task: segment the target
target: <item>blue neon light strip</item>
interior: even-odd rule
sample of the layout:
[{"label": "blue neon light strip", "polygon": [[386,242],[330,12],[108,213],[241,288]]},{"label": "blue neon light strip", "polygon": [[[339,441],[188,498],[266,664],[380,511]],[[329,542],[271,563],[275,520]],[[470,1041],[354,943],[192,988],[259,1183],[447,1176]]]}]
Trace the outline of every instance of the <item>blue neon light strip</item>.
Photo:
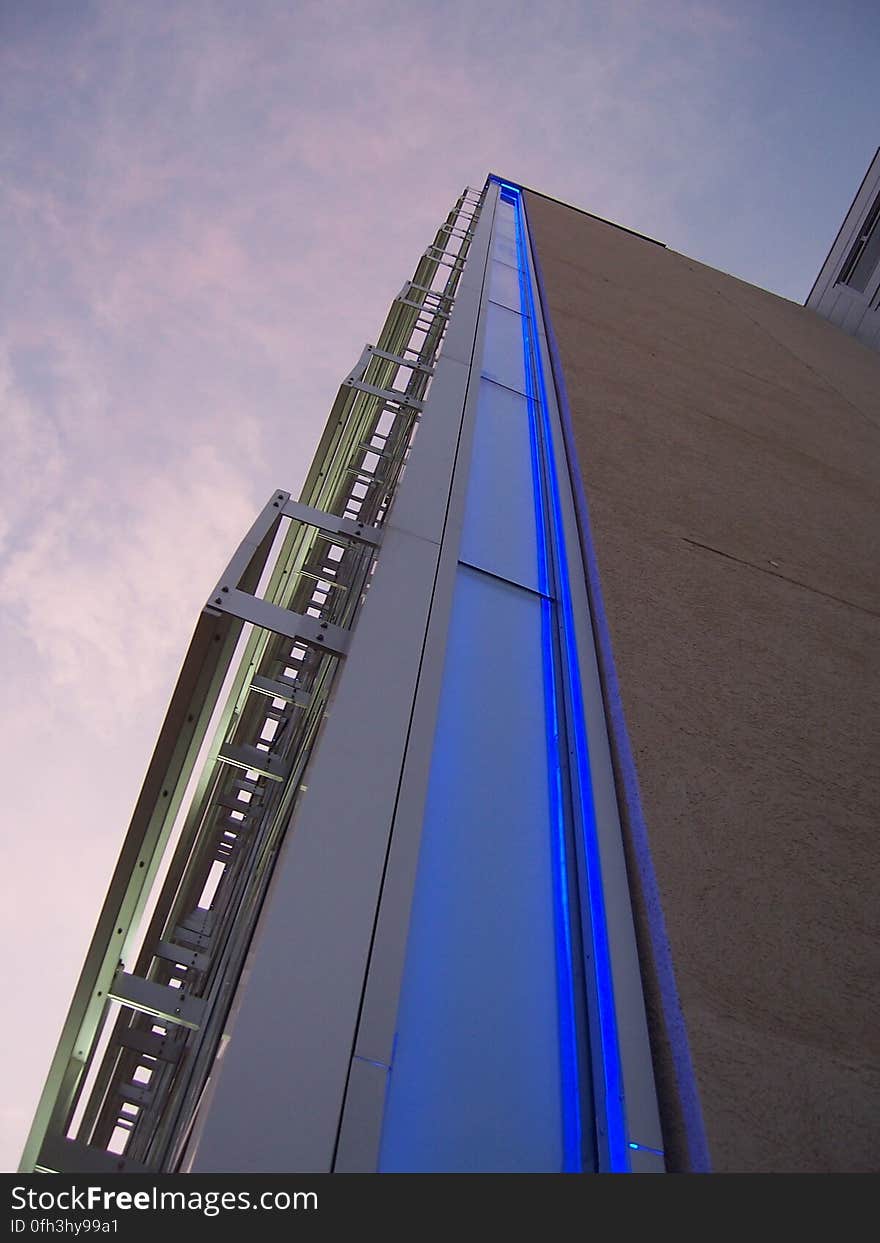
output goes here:
[{"label": "blue neon light strip", "polygon": [[634,1142],[629,1142],[628,1147],[632,1150],[646,1152],[662,1157],[665,1155],[663,1150]]},{"label": "blue neon light strip", "polygon": [[[610,1171],[627,1172],[630,1168],[623,1098],[623,1086],[600,859],[570,585],[564,537],[561,497],[552,444],[552,432],[538,334],[520,189],[500,181],[502,198],[514,206],[525,363],[530,409],[537,410],[545,452],[546,472],[535,469],[541,573],[550,578],[544,529],[545,512],[542,476],[548,484],[551,531],[562,625],[563,671],[571,703],[571,724],[577,768],[576,795],[587,870],[586,885],[590,911],[604,1089],[603,1100]],[[565,979],[560,990],[560,1024],[562,1029],[565,1100],[578,1099],[570,920],[559,754],[559,740],[563,727],[555,692],[556,683],[551,606],[547,601],[547,624],[545,628],[545,679],[548,690],[548,737],[552,750],[550,771],[558,774],[552,811],[557,841],[555,865],[561,918],[560,951]],[[577,1144],[579,1169],[581,1124],[579,1108],[566,1110],[566,1169],[571,1148]],[[535,435],[532,454],[537,458],[538,440]],[[568,1002],[562,996],[568,988]]]},{"label": "blue neon light strip", "polygon": [[[528,390],[527,400],[535,511],[539,590],[542,594],[541,615],[543,678],[544,683],[552,845],[552,871],[556,917],[555,922],[563,1118],[563,1170],[568,1173],[582,1172],[582,1125],[574,996],[573,957],[571,939],[572,922],[569,903],[561,756],[559,752],[559,706],[557,702],[557,678],[553,634],[553,607],[550,566],[544,515],[545,509],[537,419],[538,399],[533,391],[527,319],[522,313],[524,371]],[[526,305],[525,283],[528,278],[522,262],[517,205],[514,200],[521,309]]]},{"label": "blue neon light strip", "polygon": [[[583,480],[575,473],[571,478],[574,503],[576,509],[593,626],[612,745],[616,752],[637,870],[645,896],[647,927],[649,931],[662,1011],[674,1066],[688,1155],[687,1164],[692,1173],[713,1171],[694,1071],[649,841],[613,654]],[[571,412],[566,393],[558,344],[555,340],[552,320],[547,316],[544,324],[554,377],[563,438],[570,461],[576,458]],[[546,306],[539,255],[532,255],[539,302]]]}]

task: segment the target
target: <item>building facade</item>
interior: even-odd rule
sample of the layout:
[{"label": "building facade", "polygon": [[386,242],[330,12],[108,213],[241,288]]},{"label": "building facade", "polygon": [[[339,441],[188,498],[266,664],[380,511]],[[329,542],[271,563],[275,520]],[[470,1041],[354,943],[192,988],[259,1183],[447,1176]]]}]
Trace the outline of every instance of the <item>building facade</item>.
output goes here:
[{"label": "building facade", "polygon": [[807,299],[806,305],[871,348],[880,351],[880,148],[878,148],[857,192]]},{"label": "building facade", "polygon": [[22,1167],[52,1170],[614,1172],[873,1169],[878,1115],[876,856],[880,586],[877,574],[880,358],[815,314],[582,212],[492,176],[482,191],[463,194],[394,304],[381,336],[344,381],[299,501],[276,492],[207,602],[193,639],[48,1080]]}]

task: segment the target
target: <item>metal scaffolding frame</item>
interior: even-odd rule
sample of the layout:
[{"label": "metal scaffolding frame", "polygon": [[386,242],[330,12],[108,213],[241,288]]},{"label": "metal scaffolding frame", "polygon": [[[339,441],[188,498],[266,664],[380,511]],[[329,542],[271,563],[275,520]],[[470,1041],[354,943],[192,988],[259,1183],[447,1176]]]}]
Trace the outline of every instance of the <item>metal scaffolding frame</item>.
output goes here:
[{"label": "metal scaffolding frame", "polygon": [[367,347],[340,387],[298,502],[283,490],[274,492],[209,597],[198,619],[68,1014],[21,1162],[21,1171],[168,1172],[178,1168],[224,1029],[280,845],[306,777],[307,766],[381,548],[383,529],[425,400],[486,191],[464,190],[392,306],[376,345]]}]

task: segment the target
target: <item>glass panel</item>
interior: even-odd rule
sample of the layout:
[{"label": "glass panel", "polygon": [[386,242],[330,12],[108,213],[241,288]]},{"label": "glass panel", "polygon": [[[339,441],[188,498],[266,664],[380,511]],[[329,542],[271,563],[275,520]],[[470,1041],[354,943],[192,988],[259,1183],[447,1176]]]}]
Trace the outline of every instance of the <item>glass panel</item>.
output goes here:
[{"label": "glass panel", "polygon": [[563,1147],[551,831],[542,659],[542,601],[533,594],[460,566],[456,584],[399,1011],[397,1039],[386,1104],[380,1162],[382,1172],[559,1172],[563,1166]]},{"label": "glass panel", "polygon": [[876,221],[874,226],[862,251],[848,279],[847,284],[856,291],[864,293],[867,287],[880,259],[880,222]]},{"label": "glass panel", "polygon": [[492,258],[513,267],[518,267],[518,259],[515,239],[496,232],[493,243],[492,252]]},{"label": "glass panel", "polygon": [[519,271],[504,263],[494,261],[490,264],[489,299],[519,313],[521,308],[519,281]]},{"label": "glass panel", "polygon": [[487,321],[482,368],[482,375],[522,393],[526,392],[522,317],[518,313],[490,301],[485,308]]},{"label": "glass panel", "polygon": [[496,209],[493,225],[493,240],[492,257],[514,267],[518,267],[518,261],[516,245],[516,225],[515,210],[512,204],[499,200]]},{"label": "glass panel", "polygon": [[460,560],[535,590],[539,590],[532,455],[527,398],[482,378],[480,383]]}]

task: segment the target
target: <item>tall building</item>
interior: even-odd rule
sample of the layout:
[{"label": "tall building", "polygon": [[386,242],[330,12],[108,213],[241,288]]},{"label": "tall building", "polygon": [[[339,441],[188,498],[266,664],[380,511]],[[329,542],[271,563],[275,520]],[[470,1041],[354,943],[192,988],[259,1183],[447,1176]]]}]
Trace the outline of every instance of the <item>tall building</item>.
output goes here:
[{"label": "tall building", "polygon": [[381,334],[343,383],[299,500],[275,492],[211,594],[199,619],[34,1122],[22,1168],[73,1171],[551,1171],[862,1170],[877,1162],[876,843],[880,597],[877,575],[880,358],[812,312],[682,256],[645,237],[495,177],[461,196],[394,304]]}]

